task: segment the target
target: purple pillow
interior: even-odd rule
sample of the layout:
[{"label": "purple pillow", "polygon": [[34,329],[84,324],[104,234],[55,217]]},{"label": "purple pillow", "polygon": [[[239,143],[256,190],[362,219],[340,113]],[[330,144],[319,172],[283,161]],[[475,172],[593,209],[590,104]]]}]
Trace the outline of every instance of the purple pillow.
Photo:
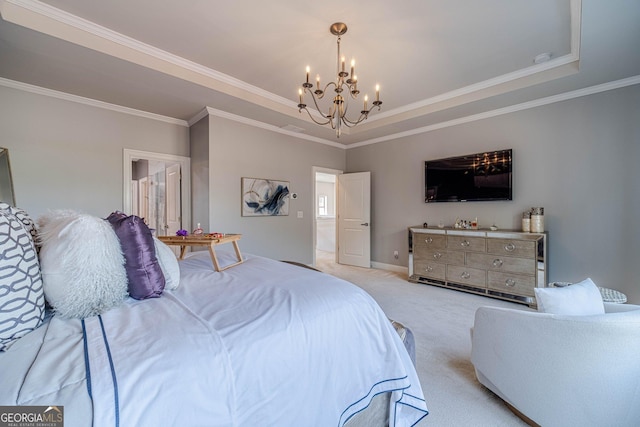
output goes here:
[{"label": "purple pillow", "polygon": [[112,226],[119,240],[125,259],[125,267],[128,279],[128,291],[131,297],[139,300],[158,297],[162,294],[165,286],[165,279],[156,255],[152,232],[140,217],[133,215],[129,216],[116,210],[106,219]]}]

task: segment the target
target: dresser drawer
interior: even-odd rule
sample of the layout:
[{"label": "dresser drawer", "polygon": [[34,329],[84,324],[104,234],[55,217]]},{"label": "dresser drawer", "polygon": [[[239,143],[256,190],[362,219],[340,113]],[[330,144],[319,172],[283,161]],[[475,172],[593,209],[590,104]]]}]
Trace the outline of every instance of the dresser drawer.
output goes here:
[{"label": "dresser drawer", "polygon": [[423,248],[430,249],[446,249],[446,235],[440,235],[421,233],[413,233],[413,241],[414,251],[419,250]]},{"label": "dresser drawer", "polygon": [[432,279],[444,281],[446,276],[446,265],[438,263],[426,261],[415,261],[414,264],[413,274],[416,275]]},{"label": "dresser drawer", "polygon": [[464,264],[464,252],[458,252],[434,249],[423,249],[425,248],[414,251],[414,258],[415,262],[423,261],[428,262],[436,262],[446,264]]},{"label": "dresser drawer", "polygon": [[535,278],[534,276],[522,275],[498,272],[492,271],[488,271],[488,289],[494,291],[503,292],[511,294],[515,294],[525,296],[534,296]]},{"label": "dresser drawer", "polygon": [[447,237],[447,248],[450,250],[472,251],[481,252],[485,252],[486,248],[485,239],[481,237],[473,237],[463,236],[451,235]]},{"label": "dresser drawer", "polygon": [[473,253],[466,253],[466,265],[473,267],[486,269],[489,270],[535,275],[536,271],[536,262],[534,259],[524,258],[519,258],[507,256],[501,256],[489,254]]},{"label": "dresser drawer", "polygon": [[461,266],[447,265],[446,277],[448,281],[480,287],[485,288],[486,286],[486,276],[487,274],[485,270],[478,269]]},{"label": "dresser drawer", "polygon": [[534,241],[509,239],[502,239],[499,238],[495,239],[488,239],[487,244],[487,252],[492,254],[513,256],[518,257],[524,257],[534,259],[536,256],[536,242]]}]

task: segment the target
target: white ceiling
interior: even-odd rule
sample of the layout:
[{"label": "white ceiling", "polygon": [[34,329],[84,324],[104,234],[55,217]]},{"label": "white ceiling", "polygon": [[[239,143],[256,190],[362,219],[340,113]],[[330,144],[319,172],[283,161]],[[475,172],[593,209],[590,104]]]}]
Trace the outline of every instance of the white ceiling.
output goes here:
[{"label": "white ceiling", "polygon": [[[395,2],[370,0],[308,2],[291,0],[250,1],[67,0],[0,0],[0,84],[19,82],[186,121],[192,120],[207,106],[218,114],[229,114],[279,128],[289,125],[303,129],[301,136],[331,144],[362,144],[388,139],[455,120],[551,98],[560,95],[640,83],[640,1],[634,0],[404,0]],[[376,83],[381,85],[382,110],[337,139],[331,128],[318,126],[297,110],[298,88],[303,81],[307,64],[325,83],[336,76],[336,38],[328,32],[330,24],[342,20],[350,29],[342,38],[342,54],[355,59],[361,97],[367,92],[372,99]],[[536,55],[549,52],[552,60],[537,65],[532,62]],[[359,111],[363,102],[360,98],[351,109]]]}]

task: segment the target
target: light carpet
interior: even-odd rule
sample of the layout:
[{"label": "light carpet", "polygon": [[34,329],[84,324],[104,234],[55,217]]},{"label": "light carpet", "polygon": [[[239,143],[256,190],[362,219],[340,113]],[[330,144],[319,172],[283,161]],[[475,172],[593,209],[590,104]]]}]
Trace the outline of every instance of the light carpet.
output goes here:
[{"label": "light carpet", "polygon": [[369,293],[378,303],[389,318],[399,321],[412,330],[416,343],[416,368],[430,413],[418,426],[523,426],[527,425],[510,411],[504,402],[478,382],[470,359],[471,351],[470,329],[473,325],[475,311],[482,306],[493,306],[529,310],[528,306],[429,285],[415,284],[408,281],[406,275],[384,270],[353,267],[333,263],[334,253],[318,252],[315,267],[322,271],[354,283]]}]

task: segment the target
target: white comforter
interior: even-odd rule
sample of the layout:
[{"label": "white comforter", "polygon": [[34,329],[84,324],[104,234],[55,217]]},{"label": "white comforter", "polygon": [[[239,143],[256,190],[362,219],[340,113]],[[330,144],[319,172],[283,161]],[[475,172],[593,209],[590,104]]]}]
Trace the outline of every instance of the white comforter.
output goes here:
[{"label": "white comforter", "polygon": [[[177,290],[165,292],[161,298],[142,301],[129,300],[125,305],[84,321],[90,390],[93,406],[94,426],[342,426],[353,415],[367,406],[374,395],[392,390],[390,426],[412,426],[427,413],[420,384],[408,354],[388,319],[370,296],[352,284],[324,274],[259,257],[247,256],[245,263],[221,272],[214,272],[208,253],[201,251],[181,262],[181,284]],[[34,403],[44,394],[35,387],[38,372],[42,386],[46,381],[50,360],[39,354],[25,374],[29,387],[13,387],[21,404],[66,404],[58,401]],[[68,334],[67,346],[77,363],[84,346],[79,322],[54,319],[46,326],[58,336]],[[56,396],[55,387],[70,387],[79,393],[80,370],[75,366],[66,377],[58,372],[50,375],[60,384],[48,384],[50,400]],[[232,256],[221,252],[219,260],[231,262]],[[4,396],[0,395],[0,404],[13,404]],[[75,406],[70,401],[64,410],[66,415]],[[64,323],[68,323],[73,333],[65,330]]]}]

